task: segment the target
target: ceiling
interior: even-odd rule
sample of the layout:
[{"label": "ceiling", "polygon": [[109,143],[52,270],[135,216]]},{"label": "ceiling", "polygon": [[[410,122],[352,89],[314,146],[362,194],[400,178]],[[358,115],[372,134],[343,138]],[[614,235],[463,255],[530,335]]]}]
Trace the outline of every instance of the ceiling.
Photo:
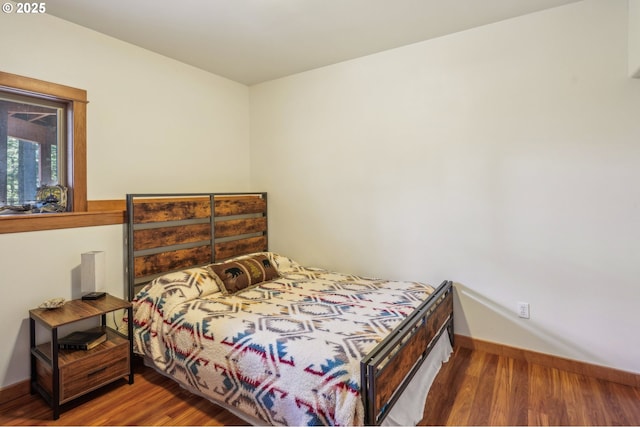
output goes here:
[{"label": "ceiling", "polygon": [[573,0],[48,0],[47,13],[227,78],[250,85],[444,35],[577,1]]}]

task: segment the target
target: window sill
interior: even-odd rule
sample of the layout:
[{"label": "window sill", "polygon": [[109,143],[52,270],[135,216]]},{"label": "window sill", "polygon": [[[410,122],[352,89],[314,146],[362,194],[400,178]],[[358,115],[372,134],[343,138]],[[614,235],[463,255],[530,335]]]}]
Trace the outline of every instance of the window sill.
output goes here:
[{"label": "window sill", "polygon": [[59,229],[121,224],[125,223],[126,213],[124,210],[111,210],[107,211],[76,212],[60,213],[26,214],[6,215],[0,215],[0,234]]}]

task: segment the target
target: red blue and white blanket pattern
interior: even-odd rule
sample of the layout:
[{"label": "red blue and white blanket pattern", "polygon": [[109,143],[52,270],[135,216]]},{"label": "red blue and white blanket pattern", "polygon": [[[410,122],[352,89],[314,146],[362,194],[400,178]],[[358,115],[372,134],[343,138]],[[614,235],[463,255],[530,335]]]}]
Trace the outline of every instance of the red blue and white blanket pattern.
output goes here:
[{"label": "red blue and white blanket pattern", "polygon": [[163,276],[146,285],[134,299],[134,348],[156,367],[188,389],[270,424],[277,425],[362,425],[364,416],[360,388],[360,360],[434,290],[423,283],[385,281],[303,267],[291,260],[273,253],[266,253],[281,277],[230,295],[223,295],[207,269],[195,268]]}]

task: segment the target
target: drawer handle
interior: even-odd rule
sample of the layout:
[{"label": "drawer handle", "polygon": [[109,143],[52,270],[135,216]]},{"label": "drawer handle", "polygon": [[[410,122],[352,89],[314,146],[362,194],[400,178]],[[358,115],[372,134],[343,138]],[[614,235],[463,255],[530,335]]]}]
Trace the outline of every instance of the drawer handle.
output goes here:
[{"label": "drawer handle", "polygon": [[87,374],[87,376],[91,376],[102,372],[106,370],[107,369],[106,365],[105,367],[103,367]]}]

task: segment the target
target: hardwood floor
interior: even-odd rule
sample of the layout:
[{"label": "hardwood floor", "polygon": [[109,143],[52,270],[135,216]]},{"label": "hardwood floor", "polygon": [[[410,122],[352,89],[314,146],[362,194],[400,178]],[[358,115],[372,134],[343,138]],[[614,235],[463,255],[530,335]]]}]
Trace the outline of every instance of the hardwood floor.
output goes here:
[{"label": "hardwood floor", "polygon": [[443,367],[430,391],[421,425],[640,425],[640,389],[572,373],[502,356],[465,348],[456,348],[453,357]]},{"label": "hardwood floor", "polygon": [[[476,350],[457,347],[449,362],[444,365],[430,392],[421,425],[640,425],[640,389],[596,379]],[[151,369],[140,366],[136,372],[135,383],[130,386],[122,380],[64,407],[59,420],[51,420],[51,411],[40,396],[25,396],[0,406],[0,425],[172,425],[176,426],[199,425],[247,425],[241,419],[199,397],[191,394]]]},{"label": "hardwood floor", "polygon": [[91,426],[158,425],[187,426],[224,425],[247,425],[245,422],[224,409],[188,392],[172,381],[139,363],[135,371],[134,384],[130,385],[123,379],[63,406],[58,420],[52,420],[52,411],[39,395],[28,395],[0,406],[0,426],[13,425]]}]

